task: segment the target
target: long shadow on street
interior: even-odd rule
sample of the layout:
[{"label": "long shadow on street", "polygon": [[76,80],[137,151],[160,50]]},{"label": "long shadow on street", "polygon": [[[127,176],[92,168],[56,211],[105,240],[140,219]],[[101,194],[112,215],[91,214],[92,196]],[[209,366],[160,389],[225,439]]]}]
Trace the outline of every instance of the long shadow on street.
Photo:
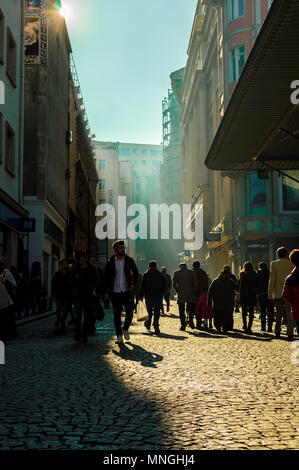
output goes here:
[{"label": "long shadow on street", "polygon": [[157,405],[140,394],[137,385],[133,394],[125,384],[134,380],[134,368],[126,369],[127,361],[138,362],[145,367],[155,367],[164,358],[133,343],[128,343],[115,352],[115,361],[119,361],[118,355],[124,360],[122,368],[117,363],[112,371],[106,359],[109,353],[111,363],[111,346],[109,342],[114,334],[112,315],[106,315],[100,334],[91,336],[87,344],[75,344],[72,337],[75,332],[71,329],[64,335],[55,333],[53,326],[53,317],[33,327],[31,336],[28,327],[24,336],[7,347],[6,356],[6,365],[1,367],[0,372],[1,393],[0,397],[1,421],[0,428],[1,440],[0,449],[109,449],[162,449],[162,429]]}]

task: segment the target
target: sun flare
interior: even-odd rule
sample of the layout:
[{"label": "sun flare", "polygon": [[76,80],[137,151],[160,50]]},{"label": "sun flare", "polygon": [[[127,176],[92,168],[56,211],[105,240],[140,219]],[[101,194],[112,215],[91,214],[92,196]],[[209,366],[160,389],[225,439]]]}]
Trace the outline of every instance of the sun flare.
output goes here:
[{"label": "sun flare", "polygon": [[73,29],[74,28],[79,24],[80,20],[80,11],[78,5],[74,2],[72,3],[67,0],[63,0],[62,6],[59,11],[60,15],[64,17],[67,24],[69,28]]}]

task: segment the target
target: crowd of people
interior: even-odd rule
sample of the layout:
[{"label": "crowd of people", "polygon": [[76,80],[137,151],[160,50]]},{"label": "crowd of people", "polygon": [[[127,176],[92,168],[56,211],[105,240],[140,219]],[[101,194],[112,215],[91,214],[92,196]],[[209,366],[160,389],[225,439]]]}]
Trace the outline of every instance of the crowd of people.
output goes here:
[{"label": "crowd of people", "polygon": [[[271,262],[270,270],[265,262],[260,262],[256,272],[251,262],[246,262],[237,278],[231,271],[230,265],[225,267],[213,281],[201,267],[199,261],[194,261],[190,270],[184,262],[180,264],[172,279],[164,265],[159,272],[156,261],[150,261],[146,272],[141,276],[133,259],[126,254],[124,241],[118,239],[113,245],[114,253],[103,271],[97,267],[96,257],[89,258],[85,253],[78,253],[77,262],[70,265],[67,259],[61,261],[59,271],[55,273],[53,280],[53,292],[56,302],[56,320],[55,327],[65,331],[68,314],[71,318],[67,323],[75,326],[75,342],[87,342],[89,333],[95,331],[96,320],[102,321],[105,315],[102,303],[108,308],[112,302],[115,330],[118,344],[130,339],[129,329],[139,302],[144,302],[149,316],[144,323],[145,328],[150,331],[153,325],[156,336],[160,334],[160,316],[165,315],[163,299],[166,303],[166,312],[170,311],[170,300],[172,287],[176,293],[180,320],[180,330],[185,331],[186,327],[201,329],[215,329],[217,333],[227,334],[234,329],[234,311],[238,312],[241,306],[243,329],[246,334],[252,335],[253,320],[256,313],[260,314],[261,331],[271,333],[275,322],[275,337],[280,338],[282,322],[286,323],[288,340],[293,340],[295,327],[299,336],[299,250],[293,250],[290,255],[285,247],[277,249],[277,260]],[[17,290],[22,283],[16,272],[7,269],[4,258],[0,263],[0,340],[16,336],[16,325],[15,321],[19,305]],[[31,274],[31,289],[34,305],[39,306],[40,301],[41,283],[40,269],[36,265]],[[121,316],[124,309],[126,318],[122,326]]]}]

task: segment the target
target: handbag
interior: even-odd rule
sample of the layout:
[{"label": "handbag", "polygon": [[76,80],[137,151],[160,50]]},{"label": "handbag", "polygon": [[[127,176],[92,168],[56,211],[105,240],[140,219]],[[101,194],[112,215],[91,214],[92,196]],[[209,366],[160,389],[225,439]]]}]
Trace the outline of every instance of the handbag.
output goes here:
[{"label": "handbag", "polygon": [[148,320],[149,317],[145,303],[145,302],[140,300],[138,303],[137,310],[137,321],[144,321]]},{"label": "handbag", "polygon": [[105,313],[103,308],[100,302],[100,300],[97,296],[93,296],[92,303],[92,312],[96,319],[96,320],[101,321],[103,321],[105,316]]}]

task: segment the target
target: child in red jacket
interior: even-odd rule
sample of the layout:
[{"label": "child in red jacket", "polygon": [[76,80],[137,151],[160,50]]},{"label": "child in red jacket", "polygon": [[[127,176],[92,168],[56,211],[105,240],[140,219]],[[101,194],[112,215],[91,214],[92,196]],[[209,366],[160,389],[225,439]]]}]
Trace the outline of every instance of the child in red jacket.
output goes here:
[{"label": "child in red jacket", "polygon": [[297,331],[298,336],[299,334],[299,250],[295,248],[291,253],[289,257],[295,268],[290,275],[286,278],[284,287],[282,295],[285,301],[291,304],[292,310],[292,315]]},{"label": "child in red jacket", "polygon": [[212,328],[212,325],[213,311],[212,307],[208,305],[208,297],[207,293],[202,293],[199,298],[198,301],[195,312],[196,318],[200,317],[201,320],[203,320],[204,328],[208,328],[208,321],[209,323],[209,328]]}]

